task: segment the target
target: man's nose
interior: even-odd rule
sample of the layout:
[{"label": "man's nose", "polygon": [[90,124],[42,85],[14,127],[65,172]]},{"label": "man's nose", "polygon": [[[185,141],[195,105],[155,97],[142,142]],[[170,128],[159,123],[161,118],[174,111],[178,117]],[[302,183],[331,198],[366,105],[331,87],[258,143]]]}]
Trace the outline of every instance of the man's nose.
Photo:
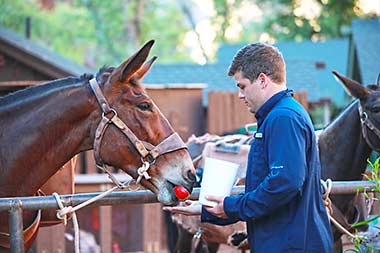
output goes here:
[{"label": "man's nose", "polygon": [[244,99],[245,96],[244,95],[241,91],[238,92],[238,96],[240,99]]}]

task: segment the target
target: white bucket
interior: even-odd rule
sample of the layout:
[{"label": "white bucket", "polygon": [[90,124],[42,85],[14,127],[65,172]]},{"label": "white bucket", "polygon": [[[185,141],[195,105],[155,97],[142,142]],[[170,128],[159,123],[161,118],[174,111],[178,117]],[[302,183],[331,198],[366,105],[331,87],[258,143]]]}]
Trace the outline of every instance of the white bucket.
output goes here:
[{"label": "white bucket", "polygon": [[205,199],[205,196],[209,195],[218,196],[229,196],[236,179],[235,178],[238,170],[239,164],[217,159],[206,157],[205,159],[205,163],[200,192],[199,198],[199,202],[204,205],[209,206],[215,207],[217,203]]}]

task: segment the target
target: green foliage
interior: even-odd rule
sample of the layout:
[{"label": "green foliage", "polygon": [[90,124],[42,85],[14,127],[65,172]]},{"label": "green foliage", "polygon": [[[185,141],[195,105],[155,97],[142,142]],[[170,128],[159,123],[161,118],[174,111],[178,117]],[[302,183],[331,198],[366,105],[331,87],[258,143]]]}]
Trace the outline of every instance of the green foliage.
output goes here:
[{"label": "green foliage", "polygon": [[39,11],[37,6],[35,5],[36,1],[25,1],[15,0],[13,1],[0,1],[0,22],[3,26],[8,27],[14,30],[19,31],[24,31],[25,17],[33,15]]},{"label": "green foliage", "polygon": [[[374,189],[371,191],[376,192],[380,192],[380,181],[379,172],[380,162],[380,158],[378,158],[372,163],[368,158],[367,161],[368,163],[372,169],[370,171],[370,175],[364,174],[363,175],[368,181],[374,183],[375,185]],[[369,195],[365,196],[368,197],[368,196]]]},{"label": "green foliage", "polygon": [[[153,38],[158,40],[159,45],[155,45],[152,52],[160,57],[160,63],[165,62],[191,62],[189,49],[185,48],[183,44],[185,35],[190,29],[183,14],[180,9],[179,5],[170,1],[164,1],[159,3],[153,2],[146,6],[144,17],[142,20],[143,42]],[[158,10],[160,15],[156,15]]]},{"label": "green foliage", "polygon": [[[179,61],[190,61],[190,50],[182,46],[185,34],[189,29],[184,20],[183,14],[174,0],[149,2],[143,1],[142,15],[138,17],[135,15],[137,0],[112,1],[92,0],[54,1],[54,8],[50,10],[42,7],[37,0],[16,0],[12,1],[0,1],[0,25],[24,35],[26,17],[31,17],[31,40],[32,40],[77,62],[92,67],[100,67],[96,64],[117,65],[147,41],[154,38],[157,42],[151,53],[160,55],[160,62]],[[140,31],[141,36],[134,41],[130,32],[127,27],[137,21],[139,22],[136,26]]]},{"label": "green foliage", "polygon": [[364,253],[367,251],[363,251],[363,249],[362,245],[365,239],[365,238],[359,236],[355,236],[353,241],[354,249],[351,249],[345,250],[345,253],[348,252],[360,253]]},{"label": "green foliage", "polygon": [[[24,35],[26,17],[31,17],[32,31],[31,39],[77,62],[94,68],[101,64],[113,65],[118,64],[133,52],[146,41],[152,39],[158,40],[152,52],[160,57],[159,63],[174,62],[191,62],[192,49],[185,44],[185,37],[193,29],[181,6],[181,2],[174,0],[149,1],[139,0],[118,0],[114,1],[92,0],[71,0],[51,1],[55,4],[51,10],[41,5],[45,1],[35,0],[16,0],[8,1],[2,0],[0,4],[0,24]],[[214,48],[220,43],[230,42],[259,40],[264,33],[277,40],[285,40],[320,39],[347,36],[347,30],[353,17],[364,15],[356,5],[359,0],[317,0],[313,1],[320,7],[320,14],[312,17],[305,17],[296,12],[302,1],[296,0],[261,0],[253,1],[231,0],[213,0],[214,12],[209,18],[215,33]],[[263,12],[261,21],[249,17],[249,10],[255,3]],[[234,39],[226,36],[228,28],[240,25],[241,30],[237,29]],[[196,1],[188,1],[189,5],[194,7]],[[208,58],[212,59],[212,52],[207,52]],[[198,14],[194,10],[193,17]],[[252,13],[256,18],[258,13]],[[194,40],[193,44],[200,43]]]},{"label": "green foliage", "polygon": [[375,215],[375,216],[368,220],[363,221],[359,222],[356,223],[351,226],[353,227],[358,227],[364,225],[366,225],[378,219],[379,215]]},{"label": "green foliage", "polygon": [[300,40],[311,39],[320,40],[347,36],[348,28],[351,24],[351,20],[355,17],[363,17],[366,15],[357,6],[358,0],[317,0],[313,2],[320,8],[320,14],[316,13],[315,15],[307,16],[303,15],[296,11],[301,5],[302,1],[294,0],[277,0],[273,1],[263,0],[259,0],[259,4],[266,4],[269,2],[277,8],[271,9],[272,13],[264,22],[265,31],[266,31],[273,37],[279,40]]},{"label": "green foliage", "polygon": [[[365,253],[369,253],[379,249],[367,244],[370,239],[365,236],[360,236],[357,231],[353,239],[354,249],[349,249],[344,252]],[[380,179],[379,175],[380,161],[380,157],[373,162],[368,159],[367,161],[371,168],[370,175],[364,174],[363,175],[368,181],[374,183],[375,187],[370,191],[375,192],[380,192]],[[376,215],[370,219],[356,223],[352,225],[353,228],[361,226],[370,224],[371,222],[375,222],[379,217],[379,215]],[[357,187],[357,193],[358,193],[364,190],[364,194],[366,198],[370,198],[367,192],[367,189],[363,189],[363,187]],[[378,230],[380,228],[376,227]]]},{"label": "green foliage", "polygon": [[[367,242],[368,238],[362,236],[358,236],[358,234],[357,233],[353,240],[354,249],[348,249],[343,252],[347,253],[345,252],[363,253],[373,253],[376,251],[374,250],[379,250],[378,248],[368,245],[367,246]],[[378,218],[377,216],[376,219]]]}]

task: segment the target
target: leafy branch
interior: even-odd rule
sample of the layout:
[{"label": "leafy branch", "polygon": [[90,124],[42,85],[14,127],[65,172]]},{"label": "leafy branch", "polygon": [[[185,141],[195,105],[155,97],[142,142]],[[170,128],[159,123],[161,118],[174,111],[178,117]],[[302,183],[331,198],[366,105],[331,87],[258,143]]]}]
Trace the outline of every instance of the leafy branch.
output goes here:
[{"label": "leafy branch", "polygon": [[[359,235],[357,230],[353,239],[354,249],[349,249],[344,252],[364,253],[375,252],[375,251],[380,249],[372,246],[373,245],[369,245],[373,240],[367,236],[363,235]],[[375,185],[375,187],[371,189],[371,192],[375,192],[380,193],[380,179],[379,175],[380,161],[380,156],[372,163],[368,158],[367,161],[371,168],[370,174],[368,175],[364,173],[363,175],[367,180]],[[358,222],[352,225],[353,228],[369,224],[375,221],[379,218],[379,215],[376,215],[370,219],[364,221]],[[366,199],[370,199],[371,198],[368,194],[367,189],[361,186],[359,186],[356,191],[357,194],[362,191]],[[373,200],[379,200],[376,198],[372,197],[372,201]],[[380,229],[379,227],[375,226],[375,228]]]}]

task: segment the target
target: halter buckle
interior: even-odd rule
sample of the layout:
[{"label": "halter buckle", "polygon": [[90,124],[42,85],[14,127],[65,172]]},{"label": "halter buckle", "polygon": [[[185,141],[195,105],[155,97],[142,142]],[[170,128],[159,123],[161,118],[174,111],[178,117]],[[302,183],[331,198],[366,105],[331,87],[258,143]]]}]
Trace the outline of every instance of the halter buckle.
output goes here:
[{"label": "halter buckle", "polygon": [[149,154],[145,147],[143,143],[139,141],[138,140],[135,144],[136,149],[137,149],[140,154],[142,158],[148,156]]},{"label": "halter buckle", "polygon": [[156,160],[152,155],[153,154],[148,153],[145,157],[141,157],[142,164],[143,163],[145,163],[146,162],[150,164],[150,165],[154,164]]}]

